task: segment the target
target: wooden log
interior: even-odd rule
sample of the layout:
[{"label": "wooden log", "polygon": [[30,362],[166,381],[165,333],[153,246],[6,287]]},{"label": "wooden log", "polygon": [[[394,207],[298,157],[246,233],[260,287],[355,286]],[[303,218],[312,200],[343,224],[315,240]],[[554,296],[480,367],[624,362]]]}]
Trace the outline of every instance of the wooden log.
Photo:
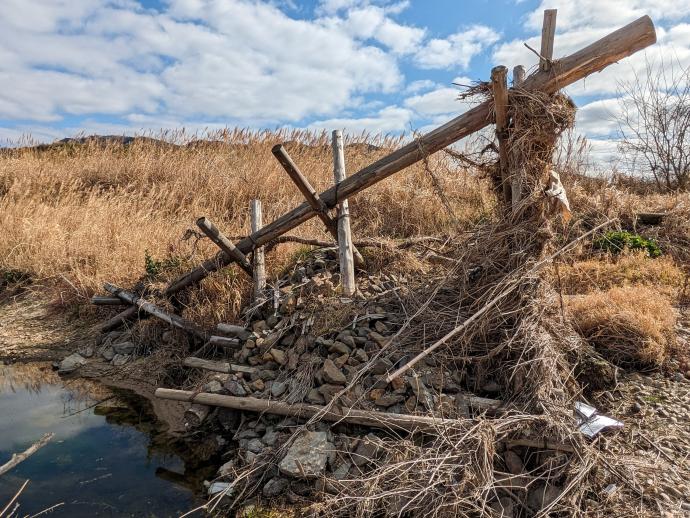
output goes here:
[{"label": "wooden log", "polygon": [[188,357],[183,360],[183,365],[192,368],[197,368],[217,372],[229,374],[234,373],[243,373],[250,374],[257,371],[258,369],[254,367],[233,364],[225,362],[212,361],[194,357]]},{"label": "wooden log", "polygon": [[[353,254],[354,247],[351,233],[349,207],[348,199],[346,199],[337,204],[337,238],[339,250],[340,270],[344,295],[349,297],[355,294],[356,290],[354,257]],[[335,130],[332,134],[333,162],[334,178],[336,188],[346,177],[343,139],[342,130]]]},{"label": "wooden log", "polygon": [[54,437],[54,433],[45,433],[42,437],[23,452],[19,454],[13,454],[11,459],[0,467],[0,476],[5,474],[32,455],[37,451],[43,447]]},{"label": "wooden log", "polygon": [[185,410],[184,415],[185,428],[195,428],[201,425],[210,413],[212,408],[209,406],[195,403]]},{"label": "wooden log", "polygon": [[[292,180],[303,195],[317,216],[321,219],[329,233],[338,241],[338,223],[329,215],[329,208],[321,199],[316,191],[311,185],[307,179],[299,169],[282,145],[278,144],[272,148],[272,152]],[[360,253],[354,247],[353,252],[355,259],[355,264],[360,268],[364,266],[364,260]]]},{"label": "wooden log", "polygon": [[525,80],[526,73],[524,65],[518,65],[513,68],[513,88],[520,88],[523,84]]},{"label": "wooden log", "polygon": [[495,66],[491,72],[491,80],[493,95],[496,131],[495,131],[499,144],[499,165],[501,180],[501,186],[505,203],[510,207],[511,201],[511,186],[509,178],[508,147],[507,149],[508,131],[508,114],[507,116],[508,104],[507,69],[505,66]]},{"label": "wooden log", "polygon": [[[337,187],[330,188],[319,197],[327,207],[333,207],[342,200],[354,195],[459,140],[491,124],[491,101],[486,101],[350,176]],[[527,78],[522,87],[527,90],[539,90],[549,93],[555,92],[634,53],[656,43],[656,35],[653,23],[648,16],[644,16],[581,50],[557,61],[549,72],[538,71]],[[254,247],[266,244],[316,215],[310,204],[304,203],[236,244],[243,253],[249,253]],[[213,258],[171,283],[166,290],[167,295],[171,295],[203,279],[211,272],[223,267]]]},{"label": "wooden log", "polygon": [[237,338],[230,338],[218,336],[211,336],[209,339],[209,344],[213,346],[219,347],[236,349],[242,346],[242,342]]},{"label": "wooden log", "polygon": [[[258,245],[253,251],[253,257],[254,297],[254,301],[257,302],[263,301],[265,297],[264,293],[266,288],[265,257],[264,248]],[[256,199],[251,201],[251,230],[253,235],[259,232],[263,226],[262,217],[262,205],[260,200]]]},{"label": "wooden log", "polygon": [[463,425],[463,421],[425,416],[409,415],[360,410],[348,408],[340,410],[335,404],[328,410],[323,406],[298,403],[290,404],[273,400],[266,400],[250,397],[239,397],[208,393],[197,393],[190,391],[159,388],[155,390],[155,396],[160,398],[216,406],[238,410],[286,416],[291,416],[307,419],[319,414],[324,421],[349,423],[384,429],[404,430],[409,432],[420,431],[434,432],[446,428]]},{"label": "wooden log", "polygon": [[121,305],[125,304],[119,297],[97,296],[93,296],[91,299],[91,303],[95,305]]},{"label": "wooden log", "polygon": [[123,289],[106,282],[103,289],[121,298],[125,302],[133,305],[135,310],[138,309],[167,323],[172,326],[185,331],[205,340],[205,334],[197,329],[194,325],[186,321],[179,316],[170,314],[145,299]]},{"label": "wooden log", "polygon": [[555,36],[556,23],[557,9],[546,9],[544,12],[543,24],[542,28],[540,58],[540,70],[545,72],[550,70],[551,66],[551,61],[553,57],[553,52]]},{"label": "wooden log", "polygon": [[244,254],[209,220],[205,217],[200,217],[196,222],[197,225],[208,238],[212,241],[231,259],[235,262],[251,277],[253,273],[252,267]]},{"label": "wooden log", "polygon": [[216,327],[219,332],[225,334],[231,335],[240,339],[245,340],[251,335],[251,331],[242,326],[234,325],[233,324],[219,323]]},{"label": "wooden log", "polygon": [[131,306],[126,309],[120,313],[110,319],[101,325],[100,330],[103,332],[107,332],[113,330],[134,319],[139,316],[139,310],[136,306]]}]

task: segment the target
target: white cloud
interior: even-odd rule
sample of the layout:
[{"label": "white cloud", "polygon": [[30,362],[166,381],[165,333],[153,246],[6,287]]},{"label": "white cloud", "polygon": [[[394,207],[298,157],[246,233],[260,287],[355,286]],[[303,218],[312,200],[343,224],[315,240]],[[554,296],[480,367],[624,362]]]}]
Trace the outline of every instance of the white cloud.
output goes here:
[{"label": "white cloud", "polygon": [[410,129],[409,127],[413,117],[412,111],[408,109],[395,106],[389,106],[379,111],[376,115],[371,117],[351,118],[336,118],[314,122],[308,126],[312,129],[322,129],[326,130],[341,129],[351,133],[371,132],[372,133],[400,133]]},{"label": "white cloud", "polygon": [[[212,120],[257,121],[298,120],[307,116],[335,114],[348,105],[354,97],[363,93],[392,91],[402,82],[395,58],[375,46],[362,44],[341,29],[327,26],[319,21],[294,20],[270,4],[235,0],[172,0],[166,13],[122,8],[109,1],[11,0],[10,5],[4,5],[0,28],[0,82],[22,87],[0,91],[0,118],[49,121],[67,114],[124,114],[137,111],[163,117],[172,112],[182,118],[206,117]],[[41,21],[32,27],[24,22],[41,11]],[[391,29],[386,23],[381,23],[382,38]]]},{"label": "white cloud", "polygon": [[458,100],[459,89],[446,87],[441,88],[419,95],[407,98],[404,102],[405,106],[415,111],[416,114],[423,118],[427,118],[442,114],[453,113],[456,115],[467,111],[468,107],[467,103]]},{"label": "white cloud", "polygon": [[499,39],[499,35],[492,29],[483,25],[475,25],[465,30],[454,34],[444,39],[433,39],[427,42],[415,55],[415,61],[421,68],[444,68],[459,67],[463,69],[467,68],[472,58]]}]

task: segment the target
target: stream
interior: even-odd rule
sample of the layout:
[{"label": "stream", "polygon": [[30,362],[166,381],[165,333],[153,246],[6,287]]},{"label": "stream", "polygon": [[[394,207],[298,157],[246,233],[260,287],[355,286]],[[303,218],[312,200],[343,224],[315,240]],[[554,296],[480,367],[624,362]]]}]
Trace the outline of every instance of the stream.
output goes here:
[{"label": "stream", "polygon": [[28,517],[57,505],[52,511],[41,516],[62,517],[165,517],[180,516],[201,504],[202,480],[213,475],[215,467],[201,463],[176,440],[165,435],[163,426],[154,419],[148,401],[125,391],[114,392],[92,381],[75,379],[63,382],[52,370],[49,364],[32,363],[28,364],[0,365],[0,466],[9,460],[13,453],[21,453],[45,433],[52,432],[56,435],[47,445],[0,478],[0,511],[9,502],[28,478],[29,483],[17,499],[19,506],[11,516]]}]

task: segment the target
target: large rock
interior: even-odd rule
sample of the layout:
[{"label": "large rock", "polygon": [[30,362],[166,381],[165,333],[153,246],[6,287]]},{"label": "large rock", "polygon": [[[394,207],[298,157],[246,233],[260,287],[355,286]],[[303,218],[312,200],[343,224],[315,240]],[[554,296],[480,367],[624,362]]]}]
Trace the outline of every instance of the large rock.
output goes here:
[{"label": "large rock", "polygon": [[267,482],[264,486],[262,492],[265,497],[270,498],[278,496],[286,490],[288,486],[288,481],[282,478],[278,477],[274,477]]},{"label": "large rock", "polygon": [[285,456],[281,461],[278,466],[281,472],[287,475],[297,478],[315,478],[323,475],[325,468],[329,451],[333,449],[333,445],[327,442],[327,432],[305,432],[298,437],[293,443]]},{"label": "large rock", "polygon": [[344,385],[347,381],[346,377],[335,364],[332,360],[328,359],[324,361],[323,372],[323,379],[326,383],[330,384],[339,385]]},{"label": "large rock", "polygon": [[72,372],[82,365],[86,364],[86,359],[81,355],[77,353],[73,353],[65,358],[59,363],[58,372],[60,374],[67,374]]},{"label": "large rock", "polygon": [[125,342],[121,342],[112,344],[112,347],[115,353],[116,354],[125,355],[129,355],[133,353],[135,349],[135,344],[129,340]]}]

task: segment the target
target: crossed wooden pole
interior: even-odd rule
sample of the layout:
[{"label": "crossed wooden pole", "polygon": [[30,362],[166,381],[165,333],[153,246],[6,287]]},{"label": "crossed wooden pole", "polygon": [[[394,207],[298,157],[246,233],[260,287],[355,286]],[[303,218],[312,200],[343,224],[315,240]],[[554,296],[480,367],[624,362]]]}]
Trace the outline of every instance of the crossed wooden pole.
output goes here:
[{"label": "crossed wooden pole", "polygon": [[[199,227],[222,249],[220,253],[171,283],[165,290],[165,295],[171,297],[185,288],[198,283],[210,274],[233,263],[237,263],[249,274],[253,274],[256,267],[249,264],[246,256],[315,216],[323,221],[328,231],[338,239],[342,255],[344,239],[340,238],[339,224],[343,218],[342,204],[349,198],[373,185],[494,122],[499,138],[499,156],[505,199],[514,205],[520,200],[520,185],[510,171],[505,148],[506,115],[510,94],[507,84],[507,68],[497,66],[492,72],[494,99],[486,101],[346,178],[336,176],[336,185],[318,195],[281,145],[275,147],[272,151],[307,201],[265,226],[256,226],[250,235],[234,244],[228,240],[211,224]],[[525,79],[523,67],[518,66],[514,71],[514,88],[553,93],[655,43],[656,35],[652,19],[644,16],[570,55],[556,60],[552,59],[556,12],[548,9],[545,13],[539,69]],[[111,329],[139,315],[139,309],[148,313],[149,306],[141,303],[125,310],[103,325],[103,329]],[[363,265],[363,259],[349,239],[354,264]],[[328,212],[341,205],[339,219],[334,219]],[[121,291],[115,294],[124,302],[131,304]]]}]

